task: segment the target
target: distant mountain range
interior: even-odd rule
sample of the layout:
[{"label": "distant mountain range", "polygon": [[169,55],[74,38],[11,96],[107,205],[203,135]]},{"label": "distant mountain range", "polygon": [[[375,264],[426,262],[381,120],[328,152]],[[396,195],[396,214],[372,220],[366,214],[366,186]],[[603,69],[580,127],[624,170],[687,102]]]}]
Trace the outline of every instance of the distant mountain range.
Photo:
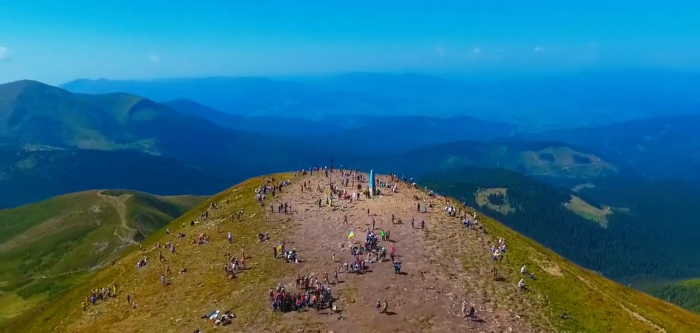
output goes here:
[{"label": "distant mountain range", "polygon": [[397,171],[415,175],[427,173],[444,172],[465,167],[500,168],[516,171],[528,175],[540,177],[582,179],[593,179],[601,177],[618,176],[618,167],[597,156],[592,152],[582,148],[578,148],[559,142],[531,142],[516,140],[488,142],[460,141],[427,146],[405,152],[395,158]]},{"label": "distant mountain range", "polygon": [[426,145],[467,139],[485,141],[512,135],[518,128],[514,125],[505,123],[483,120],[465,116],[457,116],[442,118],[423,116],[392,116],[352,114],[344,115],[327,115],[317,119],[297,118],[274,116],[244,116],[228,114],[187,99],[179,99],[163,103],[175,110],[188,115],[200,117],[218,125],[239,130],[274,136],[303,138],[312,146],[331,144],[324,149],[334,149],[353,153],[364,152],[376,148],[385,152],[403,151]]},{"label": "distant mountain range", "polygon": [[634,120],[602,126],[590,127],[556,131],[534,134],[524,134],[520,136],[529,140],[555,140],[587,148],[612,161],[618,161],[639,172],[642,176],[656,178],[681,178],[700,182],[700,175],[696,172],[700,167],[700,134],[697,130],[700,126],[700,114],[686,114]]},{"label": "distant mountain range", "polygon": [[[327,161],[331,157],[318,151],[312,151],[292,140],[278,140],[273,137],[219,126],[199,117],[191,116],[144,98],[122,93],[99,95],[74,94],[61,89],[32,81],[20,81],[0,86],[0,153],[5,157],[0,164],[0,198],[5,197],[5,201],[0,201],[1,208],[48,198],[54,195],[100,187],[111,188],[128,185],[135,189],[151,191],[160,194],[178,194],[183,193],[210,194],[222,189],[228,184],[256,174],[296,168],[314,161]],[[139,176],[154,176],[146,180],[140,180]],[[19,187],[36,191],[16,191]],[[190,181],[183,183],[181,177]]]},{"label": "distant mountain range", "polygon": [[316,119],[331,115],[377,115],[446,117],[464,115],[487,120],[515,123],[521,127],[536,131],[584,126],[594,124],[607,124],[639,118],[672,114],[699,113],[700,100],[692,87],[700,85],[700,75],[662,71],[591,71],[563,75],[541,76],[482,74],[450,79],[414,74],[353,73],[311,78],[268,78],[232,77],[163,79],[146,81],[78,80],[66,83],[60,87],[73,92],[95,94],[122,92],[139,95],[161,103],[182,98],[193,100],[228,114],[251,116],[268,116]]}]

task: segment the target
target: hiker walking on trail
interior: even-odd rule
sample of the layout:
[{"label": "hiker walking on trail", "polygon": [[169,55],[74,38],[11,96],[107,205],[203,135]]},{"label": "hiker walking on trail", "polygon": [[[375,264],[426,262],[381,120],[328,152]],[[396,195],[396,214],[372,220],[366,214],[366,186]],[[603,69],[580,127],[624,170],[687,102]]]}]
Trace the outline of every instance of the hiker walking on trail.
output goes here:
[{"label": "hiker walking on trail", "polygon": [[166,286],[166,280],[165,275],[162,274],[160,279],[161,281],[162,286]]},{"label": "hiker walking on trail", "polygon": [[227,237],[229,243],[232,243],[232,236],[231,232],[228,232]]},{"label": "hiker walking on trail", "polygon": [[375,228],[375,224],[376,222],[374,218],[372,220],[372,230],[376,229]]},{"label": "hiker walking on trail", "polygon": [[423,230],[424,232],[425,226],[425,222],[423,219],[421,222],[421,230]]}]

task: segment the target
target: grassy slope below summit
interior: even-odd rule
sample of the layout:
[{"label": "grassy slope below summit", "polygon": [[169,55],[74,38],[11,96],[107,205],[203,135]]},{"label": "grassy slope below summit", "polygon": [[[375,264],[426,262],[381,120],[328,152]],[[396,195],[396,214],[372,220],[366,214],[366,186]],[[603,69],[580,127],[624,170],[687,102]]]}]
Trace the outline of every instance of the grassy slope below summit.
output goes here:
[{"label": "grassy slope below summit", "polygon": [[[699,204],[694,189],[674,186],[667,190],[660,184],[629,180],[616,182],[612,179],[598,182],[593,188],[580,189],[578,194],[563,188],[554,187],[512,171],[494,169],[464,168],[422,177],[432,188],[456,197],[494,217],[515,230],[531,238],[584,267],[598,271],[611,278],[626,283],[647,281],[692,278],[698,276],[700,268],[700,248],[692,237],[698,229],[690,210],[685,205],[695,206]],[[570,202],[572,195],[576,195],[592,206],[603,210],[601,203],[613,207],[613,212],[605,216],[607,227],[580,216],[563,204]],[[479,205],[478,194],[482,189],[505,189],[503,199],[494,194],[489,197],[499,203],[507,201],[508,207],[496,205]]]},{"label": "grassy slope below summit", "polygon": [[[502,261],[510,272],[517,274],[523,264],[536,276],[537,280],[526,280],[531,292],[529,297],[539,300],[545,307],[544,312],[548,313],[553,324],[552,331],[591,332],[661,332],[688,333],[695,332],[700,322],[700,317],[683,309],[612,281],[594,272],[581,268],[529,238],[522,235],[489,217],[482,215],[478,218],[495,242],[497,237],[503,237],[508,245],[507,253]],[[461,187],[459,183],[454,187]]]},{"label": "grassy slope below summit", "polygon": [[[174,322],[150,322],[156,331],[163,331],[163,326],[198,327],[203,323],[199,316],[213,307],[224,310],[233,309],[237,315],[236,324],[240,327],[258,327],[257,332],[269,326],[277,316],[271,312],[264,296],[269,288],[277,283],[276,279],[285,275],[289,271],[270,256],[270,243],[258,243],[256,234],[262,230],[269,231],[271,237],[278,239],[288,232],[287,225],[268,226],[264,219],[265,211],[254,199],[254,190],[265,182],[263,178],[254,178],[237,185],[211,198],[169,224],[172,233],[183,232],[187,235],[182,241],[187,243],[201,233],[206,233],[214,237],[209,245],[197,247],[197,251],[180,250],[176,256],[168,256],[170,269],[175,273],[184,267],[190,268],[188,273],[169,275],[173,282],[165,293],[158,279],[164,267],[157,262],[157,253],[149,249],[157,243],[165,243],[167,236],[163,228],[145,240],[144,248],[148,252],[133,251],[122,256],[115,266],[108,266],[84,278],[82,283],[73,288],[65,295],[40,311],[27,313],[10,323],[9,330],[28,332],[63,332],[76,330],[76,325],[82,324],[97,329],[92,322],[83,322],[79,319],[85,315],[80,309],[80,302],[89,291],[96,286],[103,286],[117,282],[121,291],[119,301],[109,301],[103,304],[109,309],[100,310],[99,321],[127,331],[136,331],[135,323],[162,313],[165,309],[178,311],[172,314]],[[207,210],[211,202],[217,202],[221,208],[211,212],[211,218],[227,220],[228,215],[242,209],[245,213],[241,222],[229,223],[226,229],[233,233],[236,246],[232,248],[225,242],[220,242],[222,235],[216,232],[211,224],[199,223],[190,228],[188,221],[197,219],[202,212]],[[220,262],[227,251],[237,256],[240,252],[240,247],[245,247],[247,255],[255,259],[248,264],[252,269],[232,280],[228,279],[214,262]],[[130,311],[123,300],[127,289],[138,306],[138,311]],[[144,270],[136,270],[133,265],[145,254],[150,258],[149,262]],[[290,179],[292,174],[274,175],[279,179]],[[195,246],[177,241],[176,246]],[[224,204],[227,198],[232,202],[228,205]],[[98,316],[91,312],[87,316]],[[162,302],[169,304],[166,308]]]},{"label": "grassy slope below summit", "polygon": [[[269,227],[264,220],[263,208],[256,204],[253,198],[253,189],[264,183],[264,179],[256,178],[235,186],[204,203],[171,224],[173,231],[182,231],[190,236],[203,232],[214,233],[214,226],[202,224],[190,227],[183,224],[206,210],[210,202],[219,202],[223,211],[214,213],[223,216],[242,208],[246,211],[243,223],[235,223],[226,228],[236,236],[236,247],[229,248],[228,243],[217,238],[208,246],[198,247],[196,252],[186,251],[171,258],[170,267],[191,267],[193,275],[172,275],[173,283],[165,293],[158,281],[160,270],[157,262],[150,262],[157,268],[138,271],[131,265],[144,254],[136,251],[121,258],[116,266],[107,267],[86,279],[86,281],[40,312],[13,322],[11,329],[28,332],[63,332],[78,329],[98,329],[96,322],[127,331],[136,330],[136,323],[143,322],[153,315],[171,317],[172,321],[152,322],[157,331],[165,326],[198,327],[204,322],[198,316],[213,309],[233,309],[238,316],[235,323],[238,328],[260,331],[274,327],[274,321],[283,317],[273,314],[264,296],[268,288],[276,283],[278,278],[286,274],[269,254],[269,245],[255,241],[256,233]],[[528,282],[532,292],[521,296],[533,298],[549,317],[548,321],[551,330],[597,332],[656,331],[686,333],[694,332],[700,323],[700,317],[677,307],[608,280],[597,274],[580,268],[547,249],[490,218],[483,216],[479,219],[486,227],[492,242],[501,236],[507,240],[509,248],[501,267],[515,273],[525,263],[539,278]],[[91,288],[119,282],[120,290],[128,290],[139,307],[132,312],[123,301],[107,301],[103,311],[83,313],[79,308],[80,301]],[[254,259],[254,267],[234,280],[227,280],[224,274],[209,263],[221,261],[221,254],[228,251],[235,253],[241,245]],[[159,231],[146,241],[149,246],[165,240],[165,232]],[[290,226],[285,225],[271,230],[275,237],[282,237]],[[164,302],[173,314],[162,314]],[[566,319],[559,317],[565,310],[568,315]],[[228,197],[232,200],[230,205],[223,204]],[[522,320],[539,320],[525,316]],[[93,318],[86,321],[82,317]]]},{"label": "grassy slope below summit", "polygon": [[0,289],[3,293],[0,303],[0,323],[60,295],[80,280],[82,273],[102,266],[117,257],[136,241],[141,240],[205,199],[204,197],[186,196],[160,197],[141,192],[118,190],[93,191],[63,195],[40,202],[11,209],[0,210]]}]

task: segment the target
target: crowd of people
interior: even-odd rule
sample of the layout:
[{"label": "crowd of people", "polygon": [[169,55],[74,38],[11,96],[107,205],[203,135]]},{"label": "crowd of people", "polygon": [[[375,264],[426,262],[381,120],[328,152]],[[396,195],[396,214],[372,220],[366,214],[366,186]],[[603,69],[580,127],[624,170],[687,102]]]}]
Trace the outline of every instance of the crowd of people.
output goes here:
[{"label": "crowd of people", "polygon": [[[297,276],[295,283],[296,290],[291,291],[281,283],[275,288],[269,290],[268,296],[273,311],[287,312],[314,309],[319,312],[325,309],[330,309],[329,313],[335,313],[340,311],[331,291],[331,283],[339,283],[338,273],[364,274],[368,269],[370,264],[386,262],[388,253],[396,275],[401,274],[402,264],[396,257],[396,249],[393,244],[389,250],[379,242],[390,242],[390,231],[381,229],[377,234],[373,219],[372,228],[368,228],[363,241],[353,243],[348,249],[349,253],[354,259],[349,262],[337,262],[333,252],[333,262],[337,264],[332,278],[325,272],[322,280],[312,276]],[[262,207],[270,196],[274,198],[286,187],[291,185],[291,181],[287,180],[276,182],[272,177],[267,183],[255,189],[255,199]],[[330,205],[331,198],[335,197],[353,203],[360,199],[360,193],[348,191],[329,181],[329,186],[325,189],[317,184],[316,191],[327,194],[326,204]],[[94,305],[99,301],[103,301],[117,296],[117,283],[112,286],[93,290],[81,304],[83,311],[89,303]],[[449,199],[445,198],[448,205],[443,209],[449,217],[458,217],[463,210],[464,216],[461,223],[469,229],[479,228],[476,211],[471,216],[467,216],[467,211],[449,204]],[[227,254],[228,258],[224,268],[225,274],[232,279],[236,278],[236,274],[246,268],[245,248],[240,257]],[[282,258],[288,263],[299,263],[299,255],[295,249],[287,249],[285,242],[281,241],[272,247],[274,258]],[[341,170],[339,184],[349,187],[367,180],[366,176],[358,170]],[[229,325],[235,316],[230,310],[222,315],[217,310],[202,317],[212,320],[215,324]],[[494,261],[499,261],[507,250],[505,239],[499,238],[498,243],[490,248]],[[298,176],[322,172],[328,178],[334,171],[332,167],[315,167],[297,170]],[[270,213],[287,214],[292,212],[291,202],[279,202],[270,206]],[[476,318],[475,306],[463,300],[461,308],[463,317],[472,320]],[[160,249],[166,249],[175,256],[175,247],[170,241],[161,246],[160,242],[153,248],[159,251],[159,262],[167,262]],[[213,201],[207,210],[201,213],[197,219],[190,222],[191,226],[207,220],[209,216],[209,211],[220,208]],[[400,177],[392,173],[390,177],[392,182],[409,184],[415,187],[414,179],[404,176]],[[192,244],[199,246],[208,244],[211,237],[201,232],[198,237],[193,238]],[[377,307],[380,313],[388,313],[388,302],[377,300]],[[378,183],[381,188],[389,187],[396,194],[398,185],[383,181]],[[417,207],[419,213],[425,213],[431,204],[424,200],[422,205],[418,202]],[[302,191],[312,191],[311,181],[304,181],[299,184]],[[144,268],[148,262],[148,257],[144,255],[137,263],[136,268]],[[256,236],[260,242],[268,240],[269,236],[265,233],[260,233]],[[528,290],[523,278],[516,284],[520,290]],[[522,266],[521,274],[529,274],[532,280],[535,276]],[[137,305],[131,301],[131,296],[127,294],[127,301],[133,309]],[[229,244],[233,243],[232,233],[228,232],[226,237]],[[165,273],[160,275],[163,286],[167,286]],[[244,210],[239,210],[235,213],[240,221]],[[433,197],[439,196],[427,188],[428,196]],[[420,229],[425,230],[425,220],[420,220]],[[184,233],[178,231],[177,238],[185,237]],[[392,224],[395,224],[395,217],[392,213]],[[179,272],[184,274],[188,270],[184,268]],[[319,199],[318,204],[321,208],[323,200]],[[411,224],[412,229],[416,221],[412,219]],[[343,223],[348,224],[347,214]],[[233,222],[233,213],[228,219]],[[170,273],[170,269],[166,266],[166,273]],[[498,275],[494,266],[494,276]],[[170,235],[169,228],[166,235]]]},{"label": "crowd of people", "polygon": [[313,277],[305,276],[299,276],[296,280],[296,292],[291,292],[287,290],[283,284],[279,284],[274,290],[270,289],[268,293],[269,300],[271,303],[273,311],[287,312],[294,311],[300,311],[305,308],[314,309],[318,312],[324,309],[332,309],[329,313],[338,312],[337,308],[334,304],[334,299],[331,290],[327,272],[323,283],[319,280]]}]

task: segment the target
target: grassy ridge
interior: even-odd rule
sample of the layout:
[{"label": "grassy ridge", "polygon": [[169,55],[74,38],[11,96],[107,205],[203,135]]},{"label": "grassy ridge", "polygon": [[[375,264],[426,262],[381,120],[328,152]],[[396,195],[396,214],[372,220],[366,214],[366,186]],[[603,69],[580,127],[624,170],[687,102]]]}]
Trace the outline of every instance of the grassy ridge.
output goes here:
[{"label": "grassy ridge", "polygon": [[[583,332],[639,332],[656,331],[657,327],[669,332],[689,333],[696,332],[700,324],[700,316],[658,299],[611,281],[596,273],[579,267],[532,240],[519,234],[500,223],[481,214],[479,220],[492,236],[505,238],[508,244],[508,252],[500,266],[517,274],[524,263],[535,274],[537,280],[525,279],[531,290],[526,297],[530,297],[534,303],[539,303],[547,307],[545,312],[549,315],[544,318],[529,318],[537,322],[551,322],[554,327],[562,331]],[[568,315],[567,319],[562,318],[565,310]]]},{"label": "grassy ridge", "polygon": [[64,195],[37,203],[0,211],[0,289],[3,295],[0,305],[0,325],[21,313],[49,300],[54,299],[70,288],[91,270],[104,265],[127,249],[137,232],[146,236],[205,199],[201,197],[159,197],[144,193],[129,191],[118,192],[110,191],[87,191]]},{"label": "grassy ridge", "polygon": [[[232,309],[237,313],[236,328],[254,331],[275,330],[279,315],[267,310],[265,291],[277,283],[277,279],[286,275],[291,268],[270,256],[270,243],[259,243],[256,239],[257,232],[270,232],[273,239],[285,239],[292,227],[284,223],[271,225],[265,221],[265,208],[258,205],[253,198],[255,189],[266,181],[255,177],[216,196],[172,222],[168,227],[174,232],[168,236],[162,228],[145,241],[145,253],[135,249],[120,258],[116,265],[78,277],[77,285],[54,302],[12,323],[11,330],[25,332],[57,332],[90,331],[131,332],[146,328],[159,332],[189,331],[210,325],[198,317],[215,309],[225,310]],[[517,276],[523,263],[536,275],[537,280],[525,279],[531,291],[523,294],[536,309],[524,318],[536,327],[547,327],[557,331],[606,332],[696,332],[700,324],[700,316],[604,278],[596,273],[581,268],[487,216],[480,216],[480,221],[494,240],[499,237],[506,238],[509,252],[498,265],[501,272]],[[101,303],[85,312],[80,310],[80,301],[90,289],[117,282],[120,292],[118,298]],[[234,280],[227,279],[219,266],[225,262],[226,254],[240,255],[242,246],[247,250],[249,269]],[[157,260],[157,250],[152,250],[152,245],[173,241],[179,250],[177,255],[166,254],[168,262],[160,265]],[[211,202],[216,202],[221,208],[210,210],[210,220],[192,227],[188,223],[207,210]],[[211,234],[211,243],[200,246],[190,244],[191,238],[201,233]],[[167,277],[172,284],[164,288],[160,285],[159,278],[167,265],[174,272]],[[141,270],[134,269],[135,262],[144,255],[150,258],[149,264]],[[242,208],[245,212],[242,221],[229,222],[227,217]],[[128,308],[124,296],[129,293],[138,305],[136,309]],[[233,246],[225,242],[228,230],[234,234]],[[180,241],[174,235],[180,230],[188,236]],[[188,273],[176,274],[182,267],[188,267]],[[288,175],[275,175],[279,179],[292,177]],[[498,283],[512,283],[514,289],[516,280]]]},{"label": "grassy ridge", "polygon": [[[133,249],[121,257],[116,264],[84,277],[82,281],[59,299],[31,315],[13,322],[10,328],[17,331],[30,332],[111,331],[120,332],[130,332],[147,327],[158,332],[171,332],[173,327],[178,327],[178,331],[191,331],[203,325],[201,315],[215,309],[227,310],[234,309],[237,315],[236,324],[261,330],[270,329],[277,315],[267,311],[266,291],[277,283],[276,278],[284,276],[289,268],[271,257],[270,243],[259,243],[256,235],[260,232],[269,232],[273,239],[284,237],[288,232],[284,224],[269,226],[265,220],[265,211],[254,201],[254,189],[265,183],[261,177],[247,181],[217,195],[169,224],[172,234],[168,236],[162,228],[149,237],[144,243],[144,252]],[[115,283],[119,284],[119,297],[92,307],[86,312],[81,311],[80,302],[90,289]],[[220,268],[226,261],[226,252],[239,256],[245,246],[249,269],[233,280],[228,279]],[[152,249],[155,244],[170,241],[176,245],[177,255],[171,255],[166,251],[162,252],[168,259],[167,265],[158,263],[158,252]],[[212,202],[217,202],[221,208],[210,210],[210,220],[191,227],[188,221],[195,220]],[[212,237],[208,244],[200,246],[192,245],[190,240],[201,233],[206,233]],[[171,284],[165,288],[160,285],[159,278],[167,266],[173,271],[167,276]],[[228,215],[241,209],[245,211],[241,221],[228,222]],[[145,268],[137,270],[134,265],[145,254],[150,260]],[[125,295],[129,293],[138,305],[137,309],[130,309],[125,302]],[[234,245],[229,245],[225,238],[228,231],[234,234]],[[178,240],[175,235],[181,231],[188,236]],[[276,175],[278,179],[291,177],[291,175]],[[184,267],[188,269],[187,273],[177,274]],[[227,198],[232,202],[228,205],[224,204]]]}]

